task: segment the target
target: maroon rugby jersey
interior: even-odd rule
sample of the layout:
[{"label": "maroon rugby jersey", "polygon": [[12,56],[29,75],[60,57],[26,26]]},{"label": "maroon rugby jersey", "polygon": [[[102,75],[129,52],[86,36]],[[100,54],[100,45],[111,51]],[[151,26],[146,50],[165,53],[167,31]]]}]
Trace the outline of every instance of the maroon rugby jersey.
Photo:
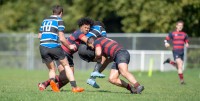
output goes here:
[{"label": "maroon rugby jersey", "polygon": [[77,50],[81,42],[81,39],[84,35],[85,37],[85,34],[79,30],[76,30],[74,33],[69,36],[66,40],[69,45],[74,44],[76,45],[77,49],[73,51],[72,51],[63,45],[61,45],[62,49],[69,54],[73,54],[78,51],[79,50]]},{"label": "maroon rugby jersey", "polygon": [[169,40],[167,41],[172,40],[173,46],[173,50],[183,50],[184,48],[184,44],[187,43],[188,43],[188,37],[186,33],[182,31],[178,32],[180,31],[175,31],[173,32],[168,34],[168,37],[167,35],[166,40]]},{"label": "maroon rugby jersey", "polygon": [[122,45],[120,45],[115,41],[111,39],[103,37],[96,39],[94,43],[94,47],[101,47],[102,51],[104,54],[113,58],[114,58],[114,57],[117,52],[118,51],[123,48],[120,46]]}]

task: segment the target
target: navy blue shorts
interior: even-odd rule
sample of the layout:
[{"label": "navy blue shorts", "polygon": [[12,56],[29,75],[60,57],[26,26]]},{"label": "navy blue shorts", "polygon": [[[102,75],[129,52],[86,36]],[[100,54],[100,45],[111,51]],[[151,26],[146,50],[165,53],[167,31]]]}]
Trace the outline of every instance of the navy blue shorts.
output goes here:
[{"label": "navy blue shorts", "polygon": [[83,60],[89,62],[93,61],[95,57],[95,53],[94,50],[93,50],[85,44],[80,44],[78,50],[79,57]]},{"label": "navy blue shorts", "polygon": [[128,51],[126,50],[122,50],[124,49],[120,50],[116,53],[114,60],[114,62],[111,68],[113,69],[117,69],[118,71],[118,64],[122,63],[126,63],[129,64],[130,60],[130,55]]},{"label": "navy blue shorts", "polygon": [[[74,67],[73,56],[72,55],[67,53],[64,51],[64,53],[68,61],[70,67]],[[55,62],[57,66],[61,64],[60,63],[58,60],[56,61]]]},{"label": "navy blue shorts", "polygon": [[43,63],[49,63],[53,61],[54,60],[61,60],[65,58],[64,52],[62,48],[60,47],[62,46],[59,46],[55,48],[50,48],[39,45],[41,46],[39,47],[42,60]]},{"label": "navy blue shorts", "polygon": [[182,50],[175,50],[171,51],[173,52],[174,61],[175,60],[179,58],[182,60],[184,60],[184,51]]}]

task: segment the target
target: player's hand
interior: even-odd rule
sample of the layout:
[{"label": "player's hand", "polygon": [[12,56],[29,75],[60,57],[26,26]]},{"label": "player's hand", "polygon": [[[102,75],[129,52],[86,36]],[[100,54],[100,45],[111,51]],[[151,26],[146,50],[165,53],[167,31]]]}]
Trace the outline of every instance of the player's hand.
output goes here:
[{"label": "player's hand", "polygon": [[77,48],[75,44],[71,44],[73,45],[69,45],[70,50],[71,50],[75,51]]},{"label": "player's hand", "polygon": [[165,45],[166,48],[170,47],[170,44],[166,42]]},{"label": "player's hand", "polygon": [[189,46],[189,44],[187,43],[185,45],[187,49]]}]

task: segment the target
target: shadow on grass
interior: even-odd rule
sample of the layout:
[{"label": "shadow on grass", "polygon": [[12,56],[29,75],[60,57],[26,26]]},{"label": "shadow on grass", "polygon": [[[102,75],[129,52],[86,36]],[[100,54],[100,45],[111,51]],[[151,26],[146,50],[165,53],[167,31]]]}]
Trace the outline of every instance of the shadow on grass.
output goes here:
[{"label": "shadow on grass", "polygon": [[[83,92],[94,92],[107,93],[114,93],[117,94],[115,93],[122,94],[132,94],[128,92],[113,92],[106,90],[86,90]],[[60,92],[71,92],[71,90],[65,90],[61,89]],[[46,90],[46,91],[50,92],[54,92],[51,90]]]}]

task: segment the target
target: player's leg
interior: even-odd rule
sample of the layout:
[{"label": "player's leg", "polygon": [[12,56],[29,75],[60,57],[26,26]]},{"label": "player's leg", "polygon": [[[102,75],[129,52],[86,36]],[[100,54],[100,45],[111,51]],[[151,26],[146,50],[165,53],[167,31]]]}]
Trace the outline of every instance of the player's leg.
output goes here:
[{"label": "player's leg", "polygon": [[53,61],[51,62],[46,64],[49,70],[49,71],[50,85],[53,91],[55,92],[59,92],[60,91],[55,82],[56,82],[55,75],[56,77],[56,72],[55,74],[56,71],[55,66]]},{"label": "player's leg", "polygon": [[[64,68],[60,63],[59,61],[56,61],[57,67],[58,65],[59,77],[58,75],[59,79],[59,83],[58,81],[57,85],[60,89],[61,88],[66,85],[69,81],[66,75],[65,69]],[[65,53],[68,61],[69,61],[70,68],[71,68],[73,72],[74,74],[74,69],[73,56],[69,55],[70,54]]]},{"label": "player's leg", "polygon": [[[53,53],[51,52],[55,50],[54,49],[45,47],[44,46],[40,46],[40,51],[43,63],[45,63],[49,70],[49,80],[47,80],[46,84],[45,82],[46,85],[51,84],[53,85],[55,82],[55,74],[56,76],[55,69],[56,71],[55,66],[55,64],[54,66],[53,59],[55,58],[52,58],[52,54],[49,53]],[[44,88],[47,88],[41,85],[43,84],[39,84],[38,86],[40,90],[44,90],[40,88],[42,88],[46,89]],[[52,90],[56,92],[59,91],[59,90],[53,87]]]},{"label": "player's leg", "polygon": [[65,58],[61,60],[60,61],[61,65],[64,67],[66,75],[72,87],[72,92],[80,92],[84,91],[84,89],[79,87],[78,88],[74,77],[74,75],[72,69],[70,67],[66,58]]},{"label": "player's leg", "polygon": [[126,82],[123,80],[119,79],[120,73],[115,63],[114,63],[110,72],[109,78],[109,82],[117,86],[119,86],[125,88],[131,92],[132,93],[136,93],[136,91],[134,87],[130,84]]},{"label": "player's leg", "polygon": [[176,60],[178,69],[178,74],[180,81],[181,84],[185,84],[183,76],[183,62],[181,58],[177,58]]},{"label": "player's leg", "polygon": [[[103,65],[99,67],[95,67],[94,71],[96,71],[100,72],[100,73],[106,68],[109,63],[113,61],[112,59],[106,58],[104,57],[106,56],[102,56],[103,60],[102,58],[103,61],[101,62],[102,64]],[[89,76],[91,77],[87,80],[87,84],[88,84],[95,88],[100,88],[100,86],[95,82],[97,81],[95,81],[97,75],[95,73],[96,76],[94,76],[94,74],[94,72],[92,72],[91,75],[93,75],[93,76]],[[96,61],[95,58],[94,61]],[[105,74],[100,74],[103,75]],[[105,62],[104,63],[104,61],[105,61]]]},{"label": "player's leg", "polygon": [[168,63],[172,65],[177,69],[179,68],[177,68],[177,64],[174,60],[173,62],[170,58],[168,58],[162,63],[164,64]]},{"label": "player's leg", "polygon": [[128,64],[130,60],[130,55],[128,51],[126,50],[121,50],[117,52],[116,56],[114,61],[116,62],[119,70],[120,74],[124,77],[133,85],[134,85],[134,87],[137,91],[137,93],[141,93],[144,89],[144,86],[141,86],[139,82],[138,82],[134,76],[134,75],[131,74],[128,70]]},{"label": "player's leg", "polygon": [[[91,74],[91,77],[97,78],[95,77],[104,78],[105,76],[106,75],[99,73],[102,72],[105,68],[106,63],[105,65],[105,63],[107,59],[105,56],[101,56],[103,57],[100,59],[95,59],[93,60],[97,62],[93,71]],[[104,68],[103,66],[104,63]],[[100,70],[101,68],[101,72]],[[108,64],[107,63],[107,65],[108,65]]]},{"label": "player's leg", "polygon": [[[95,54],[94,50],[93,50],[85,44],[80,44],[78,50],[79,57],[83,60],[87,62],[96,62],[95,58]],[[88,84],[95,88],[99,88],[99,86],[96,82],[96,80],[95,82],[96,77],[89,76],[91,77],[87,80],[87,84]],[[95,64],[95,69],[99,68],[100,65],[101,67],[101,64],[97,64],[96,66]],[[100,74],[100,76],[104,76],[104,77],[106,76],[98,72],[97,73],[98,77]]]}]

